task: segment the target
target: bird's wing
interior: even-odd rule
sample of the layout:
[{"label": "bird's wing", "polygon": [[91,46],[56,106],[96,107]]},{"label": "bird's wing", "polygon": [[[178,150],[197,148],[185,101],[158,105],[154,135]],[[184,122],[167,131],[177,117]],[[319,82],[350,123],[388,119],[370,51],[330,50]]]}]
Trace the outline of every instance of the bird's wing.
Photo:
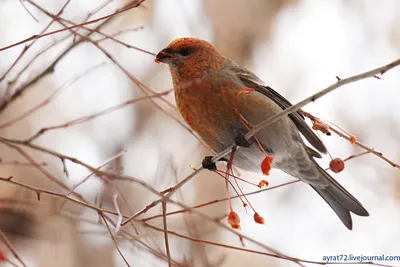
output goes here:
[{"label": "bird's wing", "polygon": [[[246,87],[252,88],[264,95],[275,102],[279,106],[283,109],[285,109],[293,105],[290,102],[277,92],[271,88],[267,86],[258,78],[252,73],[238,68],[236,71],[237,75]],[[290,113],[289,116],[303,136],[308,140],[313,147],[322,153],[326,153],[327,152],[326,148],[322,142],[319,138],[307,124],[303,115],[298,112]],[[313,154],[319,154],[316,152],[314,153],[310,153]]]}]

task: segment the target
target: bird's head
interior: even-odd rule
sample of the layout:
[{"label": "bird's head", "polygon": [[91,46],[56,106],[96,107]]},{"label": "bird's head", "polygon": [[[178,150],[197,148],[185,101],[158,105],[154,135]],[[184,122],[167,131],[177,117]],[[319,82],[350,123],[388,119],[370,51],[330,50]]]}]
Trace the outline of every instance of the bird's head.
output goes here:
[{"label": "bird's head", "polygon": [[156,62],[161,62],[169,65],[174,82],[182,81],[186,81],[191,79],[200,78],[208,74],[218,71],[225,63],[226,59],[213,45],[206,41],[194,38],[179,38],[174,40],[156,55]]}]

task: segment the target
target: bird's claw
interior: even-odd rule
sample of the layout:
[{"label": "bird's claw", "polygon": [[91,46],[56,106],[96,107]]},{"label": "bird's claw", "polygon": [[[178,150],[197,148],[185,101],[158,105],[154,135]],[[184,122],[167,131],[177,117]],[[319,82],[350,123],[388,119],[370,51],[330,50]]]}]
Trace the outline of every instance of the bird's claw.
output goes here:
[{"label": "bird's claw", "polygon": [[237,146],[244,147],[249,147],[253,144],[252,143],[251,141],[246,139],[245,137],[246,136],[242,134],[238,134],[235,139],[235,143]]},{"label": "bird's claw", "polygon": [[216,164],[212,161],[213,157],[214,156],[208,156],[204,157],[204,158],[202,162],[202,167],[205,169],[212,171],[216,171],[217,169],[217,168]]}]

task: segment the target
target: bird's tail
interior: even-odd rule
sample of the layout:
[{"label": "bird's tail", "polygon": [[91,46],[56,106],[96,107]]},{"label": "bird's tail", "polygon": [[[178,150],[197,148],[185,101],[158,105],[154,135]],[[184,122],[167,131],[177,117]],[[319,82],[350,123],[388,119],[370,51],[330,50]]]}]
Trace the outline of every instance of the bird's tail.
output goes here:
[{"label": "bird's tail", "polygon": [[328,182],[328,186],[322,189],[317,187],[311,186],[329,205],[335,212],[346,227],[350,230],[352,229],[352,220],[350,214],[350,212],[360,216],[369,216],[368,212],[356,198],[354,197],[323,169],[317,165],[320,173]]}]

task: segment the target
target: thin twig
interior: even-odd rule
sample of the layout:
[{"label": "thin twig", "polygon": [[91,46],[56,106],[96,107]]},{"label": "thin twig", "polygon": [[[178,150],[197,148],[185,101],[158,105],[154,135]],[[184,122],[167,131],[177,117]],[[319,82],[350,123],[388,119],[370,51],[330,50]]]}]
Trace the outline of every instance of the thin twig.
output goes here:
[{"label": "thin twig", "polygon": [[[129,176],[119,175],[114,173],[101,171],[75,158],[64,155],[55,151],[53,151],[31,143],[27,143],[19,140],[13,140],[2,137],[0,137],[0,142],[8,144],[17,144],[22,145],[50,154],[59,158],[64,158],[65,160],[69,160],[75,163],[83,166],[100,176],[105,176],[111,178],[130,179],[146,188],[151,192],[161,197],[162,198],[152,203],[157,203],[157,201],[165,199],[180,206],[185,209],[189,209],[188,206],[173,200],[167,197],[175,191],[171,189],[168,194],[164,195],[160,193],[151,186],[145,182],[141,180]],[[203,218],[233,233],[242,239],[245,239],[266,249],[275,253],[283,255],[283,254],[272,248],[256,240],[230,228],[230,227],[218,221],[216,221],[211,217],[196,210],[190,211],[198,215]],[[68,198],[70,200],[96,210],[97,208],[85,202],[72,199]],[[184,183],[191,179],[192,175],[194,176],[197,172],[193,172],[192,174],[187,177],[177,185]],[[152,208],[151,204],[143,210],[138,213],[142,213],[141,214]],[[49,194],[56,195],[60,197],[65,197],[65,195],[59,194],[52,192],[46,192]],[[128,222],[134,219],[133,216],[120,225],[122,226]],[[108,211],[113,214],[118,215],[116,212]],[[41,192],[38,189],[37,192]],[[154,206],[157,204],[153,204]]]},{"label": "thin twig", "polygon": [[15,263],[13,262],[9,259],[5,257],[4,256],[4,260],[10,264],[15,267],[20,267]]},{"label": "thin twig", "polygon": [[[122,71],[127,75],[129,79],[141,89],[144,94],[148,96],[151,94],[156,94],[156,92],[147,86],[135,77],[124,67],[106,50],[95,41],[89,38],[89,35],[84,36],[81,34],[71,29],[70,30],[73,34],[79,36],[83,39],[91,43],[103,53],[107,57]],[[155,106],[157,108],[176,121],[192,134],[194,134],[192,130],[174,116],[168,111],[163,109],[159,104],[152,100],[152,102]],[[33,3],[32,4],[47,15],[55,19],[62,25],[66,28],[66,24],[61,21],[62,19],[54,16],[54,15],[40,6]],[[133,48],[151,55],[155,54],[142,49],[137,48],[125,43],[118,41],[121,44],[125,45],[126,47]],[[172,105],[168,100],[161,96],[159,99],[173,110],[175,110],[175,106]],[[201,139],[199,139],[197,135],[194,135],[205,147],[212,151],[206,143]],[[98,27],[91,32],[98,32],[104,36],[108,36],[98,31]],[[198,81],[196,80],[189,83],[195,83]],[[0,109],[1,112],[1,106]]]},{"label": "thin twig", "polygon": [[[345,85],[361,80],[368,78],[372,78],[379,74],[382,75],[388,71],[400,65],[400,58],[388,64],[374,69],[360,74],[343,79],[338,80],[337,82],[326,88],[308,97],[294,105],[286,109],[254,126],[244,137],[248,140],[254,135],[260,131],[265,127],[277,121],[283,117],[288,115],[297,111],[309,103],[313,102],[331,92]],[[234,144],[232,145],[216,155],[212,161],[215,162],[229,154],[233,148]]]},{"label": "thin twig", "polygon": [[[128,44],[117,39],[110,35],[108,35],[104,33],[97,29],[92,29],[88,27],[82,25],[82,29],[95,32],[103,36],[108,39],[113,40],[113,41],[122,45],[128,48],[134,49],[136,50],[152,56],[155,56],[156,54],[141,48]],[[58,21],[59,23],[65,27],[67,27],[68,26],[60,21],[62,21],[68,23],[72,25],[76,25],[75,23],[69,20],[60,17],[56,17],[52,14],[31,0],[25,0],[27,1],[34,6],[47,15]],[[98,42],[102,41],[101,39],[97,41],[95,42]]]},{"label": "thin twig", "polygon": [[3,241],[7,247],[18,261],[25,267],[27,266],[21,258],[16,251],[14,247],[2,230],[0,228],[0,237]]},{"label": "thin twig", "polygon": [[93,15],[99,12],[100,11],[113,1],[115,0],[105,0],[105,1],[100,4],[100,5],[95,8],[89,13],[87,17],[89,18]]},{"label": "thin twig", "polygon": [[[393,167],[398,168],[400,168],[400,165],[393,162],[386,157],[380,152],[363,144],[356,140],[355,136],[352,135],[348,132],[335,124],[331,122],[327,122],[330,123],[328,124],[324,122],[326,120],[321,120],[321,119],[307,112],[303,111],[300,112],[304,115],[304,116],[308,118],[314,123],[323,123],[325,127],[335,133],[339,136],[349,141],[350,143],[355,144],[360,147],[367,151],[369,153],[371,153],[380,158],[388,163]],[[329,124],[336,126],[334,127],[329,125]],[[335,129],[338,128],[339,130]],[[355,157],[350,157],[353,158]]]},{"label": "thin twig", "polygon": [[[37,59],[44,53],[56,45],[56,44],[68,39],[68,38],[72,36],[74,34],[68,34],[63,37],[57,40],[56,40],[51,44],[37,52],[34,56],[18,73],[14,78],[14,79],[8,82],[8,86],[7,90],[11,90],[11,86],[16,84],[17,81],[20,77],[35,61]],[[83,21],[87,21],[90,17],[98,12],[108,4],[110,3],[110,0],[108,0],[101,6],[100,6],[89,13]],[[82,40],[77,41],[79,42],[73,42],[72,45],[63,52],[55,62],[58,62],[61,57],[70,51],[71,48],[74,47],[79,44]],[[46,73],[51,72],[52,69],[54,69],[54,62],[45,70],[49,70],[41,73],[42,74],[37,75],[37,77],[43,77]],[[99,29],[107,23],[111,18],[102,23],[95,28]],[[55,18],[56,16],[52,17]],[[91,33],[87,34],[90,35]],[[15,91],[18,92],[19,90]]]},{"label": "thin twig", "polygon": [[[167,259],[166,255],[156,250],[151,246],[146,244],[142,241],[140,240],[138,236],[135,236],[123,229],[120,234],[121,235],[115,236],[116,239],[120,238],[121,239],[125,239],[126,241],[135,242],[142,246],[156,257],[163,260],[167,261]],[[90,220],[86,218],[82,217],[77,217],[70,214],[65,214],[66,217],[83,222],[95,225],[96,225],[100,224],[96,221]],[[183,265],[173,260],[172,259],[173,265],[173,266],[186,267],[187,267],[187,265]],[[117,224],[106,216],[104,216],[108,222],[114,226]],[[81,231],[79,232],[84,234],[88,232],[89,231]],[[106,229],[105,231],[108,233]]]},{"label": "thin twig", "polygon": [[[191,210],[200,208],[218,203],[228,201],[228,197],[220,199],[217,199],[207,202],[193,206],[187,209],[183,209],[171,212],[166,213],[167,216],[172,215],[173,215],[185,212],[191,212]],[[282,187],[292,184],[300,182],[300,180],[296,180],[284,183],[274,186],[255,191],[250,192],[242,195],[236,195],[231,197],[231,199],[235,199],[240,197],[243,196],[248,196],[257,194]],[[162,217],[163,216],[161,213],[160,215],[156,215],[149,217],[147,217],[140,220],[144,222],[151,220]]]},{"label": "thin twig", "polygon": [[0,125],[0,131],[4,129],[29,116],[36,112],[38,110],[47,105],[52,101],[58,97],[64,90],[68,88],[76,82],[96,69],[101,66],[104,66],[105,62],[98,64],[84,71],[80,74],[75,76],[70,79],[57,89],[47,98],[35,106],[29,109],[6,122]]},{"label": "thin twig", "polygon": [[[364,152],[357,154],[351,155],[344,159],[343,158],[343,162],[345,162],[353,159],[356,158],[372,153],[369,151],[364,151]],[[330,167],[326,168],[323,170],[327,171],[330,170]]]},{"label": "thin twig", "polygon": [[[390,164],[391,166],[396,168],[400,168],[400,165],[390,160],[386,157],[382,153],[365,145],[356,140],[355,143],[355,144],[364,149],[369,153],[373,154],[378,157]],[[349,141],[351,141],[351,138],[337,130],[336,129],[329,126],[329,129],[341,137]]]},{"label": "thin twig", "polygon": [[129,5],[110,14],[99,18],[82,23],[67,27],[57,30],[42,34],[33,35],[30,37],[13,44],[0,48],[0,51],[2,51],[22,44],[30,41],[35,40],[54,34],[59,33],[64,31],[81,27],[85,25],[91,24],[107,19],[116,15],[124,12],[137,7],[143,2],[146,0],[137,0],[135,4],[131,5]]},{"label": "thin twig", "polygon": [[168,266],[170,267],[172,266],[170,250],[169,246],[168,231],[167,225],[166,210],[166,202],[164,201],[162,202],[163,218],[164,236],[166,251],[168,262]]},{"label": "thin twig", "polygon": [[121,251],[117,242],[114,236],[106,219],[102,213],[100,211],[99,214],[105,224],[109,234],[112,239],[117,250],[121,257],[124,261],[126,264],[126,265],[130,267],[130,265],[125,257]]},{"label": "thin twig", "polygon": [[[109,39],[109,37],[116,37],[123,34],[130,32],[136,32],[144,29],[144,26],[139,26],[137,27],[131,28],[123,30],[120,30],[120,31],[110,35],[105,35],[103,32],[104,36],[103,34],[104,37],[96,40],[98,43]],[[123,43],[124,46],[127,43]],[[130,45],[128,44],[127,44],[128,46]]]},{"label": "thin twig", "polygon": [[297,111],[306,105],[317,100],[327,94],[337,89],[338,88],[351,83],[368,78],[372,78],[377,75],[382,75],[388,71],[400,65],[400,58],[388,64],[374,69],[348,78],[338,80],[337,82],[326,88],[306,98],[298,103],[267,119],[256,125],[251,130],[245,137],[248,140],[255,134],[257,133],[267,126],[275,122],[281,118],[292,113]]},{"label": "thin twig", "polygon": [[[34,39],[33,42],[25,46],[24,48],[15,60],[10,66],[6,72],[0,77],[0,83],[14,67],[28,50],[37,40],[38,39]],[[62,14],[62,13],[71,0],[67,0],[60,10],[54,17],[40,33],[39,35],[44,34],[50,27],[59,15]],[[25,9],[25,5],[21,2]],[[30,14],[30,13],[27,8],[28,13]]]},{"label": "thin twig", "polygon": [[[44,167],[37,163],[35,161],[30,155],[21,148],[15,145],[8,143],[3,143],[6,145],[11,148],[15,150],[31,163],[34,166],[51,181],[58,185],[61,188],[65,190],[69,190],[69,187],[56,177],[53,175],[47,170]],[[79,194],[74,192],[74,196],[83,201],[84,201],[84,198]],[[38,197],[39,199],[39,194]]]},{"label": "thin twig", "polygon": [[352,159],[363,156],[364,155],[372,153],[369,151],[364,151],[364,152],[357,154],[348,156],[348,157],[343,160],[345,162]]},{"label": "thin twig", "polygon": [[32,18],[37,22],[39,22],[39,21],[28,9],[23,2],[23,0],[19,0],[21,4],[23,7]]},{"label": "thin twig", "polygon": [[40,200],[40,195],[43,194],[56,197],[62,198],[82,206],[84,206],[97,212],[108,213],[108,214],[117,215],[118,217],[118,213],[114,211],[105,209],[104,208],[100,208],[83,201],[72,198],[64,194],[31,186],[26,184],[15,181],[12,178],[14,177],[10,177],[4,178],[5,177],[0,177],[0,181],[9,183],[24,188],[33,192],[35,192],[38,197],[38,200]]},{"label": "thin twig", "polygon": [[[199,168],[195,171],[189,175],[187,177],[172,188],[170,188],[168,192],[165,196],[165,198],[169,198],[173,194],[180,188],[189,181],[196,175],[197,175],[200,170],[202,170],[202,166],[201,168]],[[152,208],[156,206],[160,203],[162,202],[163,198],[161,198],[159,199],[154,201],[145,207],[141,210],[137,212],[126,220],[121,224],[122,226],[126,225],[130,221],[145,213]]]},{"label": "thin twig", "polygon": [[[151,186],[145,182],[139,179],[129,176],[121,175],[111,172],[101,171],[96,168],[73,157],[68,156],[60,153],[32,143],[28,143],[24,141],[5,138],[0,136],[0,142],[9,145],[21,145],[26,147],[52,155],[61,159],[67,160],[80,165],[86,168],[91,171],[95,174],[99,176],[105,176],[109,178],[117,178],[121,179],[128,178],[146,188],[151,192],[157,195],[162,195]],[[82,196],[74,192],[81,200]],[[60,185],[63,189],[66,185]],[[68,187],[65,188],[70,191]]]},{"label": "thin twig", "polygon": [[[95,169],[98,170],[105,166],[114,160],[122,156],[123,155],[128,151],[124,149],[115,155],[108,159],[102,164],[98,167]],[[94,175],[94,173],[92,172],[82,180],[71,188],[71,190],[66,194],[69,195],[76,190],[77,186],[78,187],[87,181],[90,177]]]},{"label": "thin twig", "polygon": [[[27,82],[18,87],[15,91],[12,96],[11,96],[5,101],[0,105],[0,113],[4,111],[8,106],[11,103],[15,101],[27,90],[40,80],[49,74],[53,72],[57,64],[71,51],[77,46],[82,43],[88,40],[84,38],[80,38],[79,40],[73,43],[59,54],[59,56],[49,65],[42,71],[33,78]],[[84,36],[89,38],[94,32],[94,30],[99,30],[106,26],[110,22],[116,17],[114,16],[110,16],[94,28],[95,29]],[[141,5],[137,1],[133,0],[122,7],[121,9],[117,9],[113,14],[120,14],[115,12],[121,11],[122,12],[128,10],[128,8],[134,8],[136,4]],[[86,17],[88,18],[95,13],[91,13]],[[13,84],[17,83],[14,79]],[[56,18],[55,14],[53,17]]]},{"label": "thin twig", "polygon": [[[309,103],[316,100],[338,88],[347,84],[358,81],[364,79],[373,77],[379,74],[383,75],[386,72],[400,65],[400,58],[390,63],[381,67],[344,79],[339,80],[334,84],[303,100],[296,104],[265,120],[259,124],[252,128],[252,130],[244,137],[248,140],[255,134],[261,130],[268,125],[276,121],[289,114],[297,111],[304,106]],[[171,196],[179,189],[189,181],[203,169],[202,165],[192,173],[185,178],[179,183],[169,190],[169,191],[165,198],[169,198]],[[132,216],[121,225],[123,225],[129,222],[130,219],[133,219],[142,214],[161,203],[162,199],[161,198],[154,201],[142,210]],[[227,148],[213,157],[212,161],[215,162],[231,153],[231,151],[235,144],[233,144]]]},{"label": "thin twig", "polygon": [[16,160],[12,160],[14,161],[0,161],[0,165],[11,165],[20,166],[35,167],[39,165],[40,166],[46,166],[49,165],[45,162],[39,162],[35,164],[35,165],[29,162],[20,162]]},{"label": "thin twig", "polygon": [[118,194],[116,193],[114,193],[112,197],[114,207],[118,215],[115,229],[115,233],[118,233],[120,229],[123,218],[123,216],[119,208],[118,202],[117,197],[118,199]]},{"label": "thin twig", "polygon": [[[233,246],[214,242],[206,240],[196,238],[177,233],[172,231],[168,231],[169,234],[188,240],[220,247],[227,248],[234,250],[242,251],[251,253],[256,254],[263,255],[289,261],[296,263],[306,263],[322,265],[335,264],[357,264],[372,265],[386,267],[393,267],[395,266],[382,264],[371,262],[322,262],[306,260],[298,258],[279,255],[274,254],[255,250],[238,247]],[[145,226],[154,230],[161,232],[164,230],[157,227],[146,223]]]},{"label": "thin twig", "polygon": [[[98,41],[92,41],[89,37],[93,32],[97,32],[105,36],[109,36],[100,32],[99,30],[104,23],[93,29],[89,34],[85,36],[71,29],[70,30],[75,36],[79,36],[82,38],[74,44],[79,43],[83,41],[87,41],[93,44],[99,49],[114,63],[128,76],[131,81],[135,83],[145,94],[149,96],[149,93],[156,94],[156,92],[151,89],[141,82],[128,72],[129,71],[125,68],[114,59],[111,54],[106,51],[105,49],[98,45]],[[15,100],[18,96],[30,86],[35,83],[46,75],[53,71],[56,64],[65,54],[69,52],[72,47],[70,47],[62,53],[60,57],[53,62],[50,66],[39,75],[26,84],[22,85],[11,98],[0,106],[0,112],[11,102]],[[185,124],[168,111],[163,109],[157,102],[151,100],[154,106],[176,121],[180,124],[188,131],[192,134],[209,150],[212,152],[214,151],[201,139]],[[66,26],[62,21],[61,23],[62,18],[57,17],[41,7],[37,5],[32,1],[28,0],[29,2],[47,15],[58,21],[61,24],[66,27]],[[153,53],[138,48],[122,42],[118,40],[114,40],[130,48],[134,48],[143,52],[153,55]],[[161,96],[160,99],[163,102],[173,110],[176,108],[168,101]],[[123,8],[130,6],[129,4]]]},{"label": "thin twig", "polygon": [[116,105],[101,111],[94,113],[90,115],[78,118],[58,125],[47,127],[41,129],[35,134],[24,142],[31,142],[39,137],[45,133],[52,130],[64,128],[67,128],[71,126],[83,123],[113,112],[132,104],[146,100],[151,100],[149,99],[158,98],[167,95],[175,89],[170,89],[165,91],[151,95],[132,99]]}]

